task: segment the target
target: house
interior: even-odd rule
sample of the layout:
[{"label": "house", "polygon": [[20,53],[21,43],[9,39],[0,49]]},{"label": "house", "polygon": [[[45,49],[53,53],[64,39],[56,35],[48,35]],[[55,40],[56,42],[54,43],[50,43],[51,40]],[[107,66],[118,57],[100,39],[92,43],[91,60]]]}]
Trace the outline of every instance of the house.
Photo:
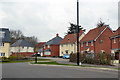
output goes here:
[{"label": "house", "polygon": [[35,51],[36,52],[42,56],[43,56],[43,48],[44,46],[43,45],[47,42],[41,42],[37,44],[35,48],[36,48]]},{"label": "house", "polygon": [[85,36],[80,42],[80,53],[99,53],[100,52],[111,53],[111,51],[110,42],[111,42],[109,38],[112,34],[113,36],[113,31],[111,29],[108,25],[106,25],[102,27],[98,27],[89,31]]},{"label": "house", "polygon": [[118,60],[119,58],[120,46],[120,27],[119,27],[110,38],[111,42],[111,54],[112,52],[115,56],[115,59]]},{"label": "house", "polygon": [[57,36],[53,38],[44,44],[43,53],[44,53],[43,56],[48,56],[46,57],[50,56],[49,57],[59,56],[59,43],[61,42],[62,38],[58,36],[60,35],[58,34],[55,35]]},{"label": "house", "polygon": [[10,41],[11,43],[10,37],[10,33],[9,29],[5,28],[0,28],[0,57],[7,57],[7,59],[10,55]]},{"label": "house", "polygon": [[34,48],[30,43],[25,40],[17,40],[16,42],[11,45],[11,52],[15,53],[18,52],[16,53],[25,52],[34,52]]},{"label": "house", "polygon": [[39,42],[35,47],[35,51],[36,53],[39,49],[43,48],[43,45],[47,42]]},{"label": "house", "polygon": [[[67,34],[60,43],[60,56],[63,56],[63,54],[67,54],[76,53],[77,51],[77,33],[72,33],[74,34]],[[79,34],[79,42],[85,35],[85,33],[81,30]]]}]

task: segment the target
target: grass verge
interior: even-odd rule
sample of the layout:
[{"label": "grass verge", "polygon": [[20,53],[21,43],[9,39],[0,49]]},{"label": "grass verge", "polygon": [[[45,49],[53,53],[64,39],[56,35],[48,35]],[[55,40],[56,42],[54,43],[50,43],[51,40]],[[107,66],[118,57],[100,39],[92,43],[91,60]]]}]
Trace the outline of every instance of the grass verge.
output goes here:
[{"label": "grass verge", "polygon": [[[28,62],[35,61],[34,59],[32,60],[13,60],[15,61],[11,60],[5,60],[0,62],[1,63],[18,63],[22,62],[20,63],[24,62]],[[50,61],[52,59],[37,59],[37,61]]]},{"label": "grass verge", "polygon": [[[78,65],[66,64],[57,63],[56,61],[53,61],[49,62],[44,62],[32,63],[30,64],[41,64],[54,65],[58,65],[71,66],[76,66]],[[101,67],[91,66],[84,65],[80,65],[79,67],[83,67],[96,68],[104,68],[106,67]],[[110,69],[116,70],[120,70],[120,68],[108,68]],[[106,69],[107,69],[107,68],[106,68]]]}]

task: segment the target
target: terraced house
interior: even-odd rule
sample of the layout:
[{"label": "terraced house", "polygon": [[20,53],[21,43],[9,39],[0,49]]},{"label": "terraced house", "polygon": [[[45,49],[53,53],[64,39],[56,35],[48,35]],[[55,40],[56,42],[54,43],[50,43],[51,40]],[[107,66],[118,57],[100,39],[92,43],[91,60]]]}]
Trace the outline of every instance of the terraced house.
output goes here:
[{"label": "terraced house", "polygon": [[[76,53],[77,51],[77,41],[76,43],[77,39],[76,36],[77,38],[77,33],[73,33],[75,34],[67,34],[60,43],[60,56],[63,56],[63,54],[67,54]],[[81,30],[79,34],[79,42],[85,35],[85,33]]]},{"label": "terraced house", "polygon": [[5,28],[0,28],[0,57],[7,57],[7,59],[10,55],[10,42],[11,42],[10,38],[10,34],[9,29]]}]

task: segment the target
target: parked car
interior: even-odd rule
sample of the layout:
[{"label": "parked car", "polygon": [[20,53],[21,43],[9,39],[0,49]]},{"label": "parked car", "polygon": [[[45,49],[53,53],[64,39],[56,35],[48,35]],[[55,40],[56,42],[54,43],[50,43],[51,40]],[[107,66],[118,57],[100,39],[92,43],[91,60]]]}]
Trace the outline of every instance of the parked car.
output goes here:
[{"label": "parked car", "polygon": [[68,54],[64,54],[63,57],[63,59],[69,59],[70,57],[70,55]]},{"label": "parked car", "polygon": [[[34,57],[36,54],[36,53],[34,54],[32,54],[31,57]],[[36,55],[39,56],[40,56],[40,54],[38,54]]]}]

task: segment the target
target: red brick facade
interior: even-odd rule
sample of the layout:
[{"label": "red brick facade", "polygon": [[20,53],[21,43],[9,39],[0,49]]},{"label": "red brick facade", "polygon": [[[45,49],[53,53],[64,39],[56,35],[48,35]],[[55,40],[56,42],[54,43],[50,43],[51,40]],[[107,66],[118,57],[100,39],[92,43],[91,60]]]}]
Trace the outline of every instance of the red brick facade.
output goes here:
[{"label": "red brick facade", "polygon": [[43,51],[43,56],[50,57],[55,56],[59,56],[59,45],[50,45],[50,48],[48,48],[47,44],[44,49],[44,51],[48,49],[52,50],[50,51],[51,55],[45,55]]},{"label": "red brick facade", "polygon": [[[85,37],[85,40],[84,37],[82,41],[81,39],[80,48],[80,53],[85,52],[83,51],[87,51],[91,53],[91,52],[98,53],[102,51],[106,53],[111,53],[111,42],[109,38],[112,34],[113,36],[113,33],[111,29],[107,26],[104,26],[102,30],[102,28],[96,28],[92,30],[89,32],[88,33]],[[91,39],[92,40],[87,40],[87,37],[90,37]],[[86,44],[88,41],[88,47]],[[95,33],[93,32],[98,32],[96,33]],[[96,34],[98,33],[99,33],[100,34]],[[92,43],[93,40],[93,45]],[[82,46],[83,43],[83,48]]]}]

